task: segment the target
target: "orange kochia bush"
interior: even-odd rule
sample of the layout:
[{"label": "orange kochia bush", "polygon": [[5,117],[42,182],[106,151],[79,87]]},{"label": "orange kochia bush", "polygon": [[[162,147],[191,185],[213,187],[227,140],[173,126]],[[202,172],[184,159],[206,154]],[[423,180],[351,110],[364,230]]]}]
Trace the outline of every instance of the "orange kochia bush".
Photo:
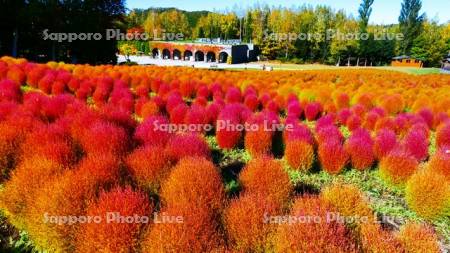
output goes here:
[{"label": "orange kochia bush", "polygon": [[228,239],[231,245],[232,249],[238,252],[265,252],[271,248],[270,236],[276,228],[276,224],[271,224],[269,220],[271,216],[281,215],[282,211],[277,203],[267,199],[262,194],[245,193],[236,199],[233,199],[225,211],[224,218],[224,224]]},{"label": "orange kochia bush", "polygon": [[133,191],[130,187],[126,188],[116,188],[108,192],[102,192],[97,203],[91,203],[87,208],[86,215],[89,217],[102,217],[101,222],[97,223],[94,222],[82,224],[77,235],[76,252],[134,252],[138,250],[141,230],[151,222],[153,217],[153,205],[150,204],[145,194]]},{"label": "orange kochia bush", "polygon": [[140,187],[151,192],[156,193],[159,189],[161,184],[168,176],[173,162],[170,157],[166,150],[162,147],[156,146],[145,146],[137,149],[128,155],[126,159],[126,163],[132,175],[135,179]]},{"label": "orange kochia bush", "polygon": [[402,148],[396,148],[384,157],[381,160],[379,166],[380,174],[383,179],[389,183],[394,184],[403,184],[417,171],[419,164],[415,157],[414,157],[408,152]]},{"label": "orange kochia bush", "polygon": [[285,158],[290,167],[296,170],[307,171],[311,169],[315,158],[313,146],[309,143],[303,140],[291,140],[286,143]]},{"label": "orange kochia bush", "polygon": [[397,237],[401,244],[404,248],[406,252],[422,252],[437,253],[441,252],[440,246],[438,242],[438,239],[435,233],[428,227],[420,224],[410,223],[401,227],[399,233]]},{"label": "orange kochia bush", "polygon": [[295,200],[290,215],[297,217],[314,217],[315,221],[298,222],[293,224],[285,223],[281,223],[278,227],[277,233],[274,237],[274,246],[275,252],[358,252],[356,244],[352,240],[350,233],[342,223],[335,221],[326,221],[328,213],[332,211],[331,207],[327,205],[324,201],[317,197],[302,197]]},{"label": "orange kochia bush", "polygon": [[11,178],[4,184],[4,188],[0,197],[0,207],[4,210],[10,222],[19,229],[26,229],[27,220],[25,217],[25,212],[29,209],[29,205],[35,201],[36,196],[41,190],[52,178],[57,177],[64,171],[64,167],[54,161],[38,156],[34,156],[22,161],[12,173]]},{"label": "orange kochia bush", "polygon": [[98,193],[115,185],[119,180],[119,162],[116,157],[108,154],[94,156],[89,156],[83,159],[76,169],[67,170],[62,174],[47,181],[45,185],[34,195],[34,200],[30,202],[25,212],[26,218],[25,227],[34,243],[37,248],[50,250],[58,252],[66,252],[73,248],[77,241],[78,230],[80,223],[76,223],[71,225],[65,224],[61,224],[45,220],[46,215],[50,217],[79,216],[85,215],[86,209],[89,203],[95,199]]},{"label": "orange kochia bush", "polygon": [[179,161],[177,165],[172,170],[168,178],[161,188],[161,199],[164,206],[175,208],[183,208],[191,206],[207,208],[212,212],[221,212],[225,201],[225,192],[221,177],[218,171],[212,163],[204,158],[196,157],[186,157]]},{"label": "orange kochia bush", "polygon": [[288,175],[284,170],[281,162],[269,157],[261,157],[252,160],[248,163],[241,173],[239,177],[244,193],[253,194],[258,194],[264,196],[267,200],[275,202],[281,206],[285,206],[288,202],[293,192],[293,188]]},{"label": "orange kochia bush", "polygon": [[[161,191],[162,208],[160,214],[172,218],[171,222],[159,223],[154,225],[148,232],[143,243],[143,252],[178,252],[182,251],[195,252],[213,252],[223,248],[224,243],[223,233],[220,227],[220,218],[225,202],[225,193],[219,172],[217,170],[212,163],[204,158],[196,157],[186,157],[179,161],[179,163],[174,167],[167,180],[163,185]],[[182,222],[177,221],[177,218],[182,219]]]}]

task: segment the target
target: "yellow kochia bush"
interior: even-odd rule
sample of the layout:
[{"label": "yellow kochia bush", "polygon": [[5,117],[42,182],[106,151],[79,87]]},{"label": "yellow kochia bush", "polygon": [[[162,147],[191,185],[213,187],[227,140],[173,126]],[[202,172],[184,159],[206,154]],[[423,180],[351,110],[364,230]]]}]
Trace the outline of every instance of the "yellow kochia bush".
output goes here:
[{"label": "yellow kochia bush", "polygon": [[408,206],[419,215],[424,218],[429,220],[433,220],[444,217],[450,217],[450,184],[448,180],[446,180],[445,176],[436,171],[427,168],[419,171],[412,176],[407,182],[405,192],[405,196]]}]

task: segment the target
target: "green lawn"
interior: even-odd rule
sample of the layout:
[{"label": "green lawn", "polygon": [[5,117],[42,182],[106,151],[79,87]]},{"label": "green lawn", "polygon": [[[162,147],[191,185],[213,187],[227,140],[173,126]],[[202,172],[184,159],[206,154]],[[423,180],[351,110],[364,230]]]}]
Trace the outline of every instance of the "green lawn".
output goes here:
[{"label": "green lawn", "polygon": [[328,65],[316,64],[282,64],[284,63],[278,64],[277,63],[271,64],[270,63],[266,66],[272,66],[276,70],[316,70],[334,70],[341,69],[339,70],[350,69],[373,69],[386,70],[403,72],[404,73],[420,75],[427,74],[439,74],[441,69],[437,68],[423,68],[401,67],[393,67],[389,66],[377,67],[340,67]]}]

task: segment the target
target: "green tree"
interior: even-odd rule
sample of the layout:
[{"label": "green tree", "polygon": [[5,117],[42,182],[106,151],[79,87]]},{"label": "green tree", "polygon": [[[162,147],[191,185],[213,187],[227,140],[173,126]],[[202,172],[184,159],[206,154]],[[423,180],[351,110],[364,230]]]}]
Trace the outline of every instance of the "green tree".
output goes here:
[{"label": "green tree", "polygon": [[423,60],[424,64],[431,67],[439,67],[444,55],[448,52],[446,49],[446,42],[442,35],[441,29],[437,22],[424,22],[423,28],[423,32],[414,40],[412,49],[411,50],[411,55],[416,58]]},{"label": "green tree", "polygon": [[[369,21],[372,11],[372,6],[374,2],[374,0],[363,0],[358,10],[359,16],[359,30],[360,34],[364,34],[368,33],[367,26],[368,28]],[[360,56],[362,56],[367,59],[370,48],[370,45],[374,43],[369,39],[373,36],[370,36],[367,40],[363,39],[359,40],[359,48]]]},{"label": "green tree", "polygon": [[237,37],[238,31],[238,17],[233,13],[227,13],[229,14],[221,15],[220,18],[220,22],[219,20],[220,26],[220,30],[221,38],[225,39],[226,40],[228,39]]},{"label": "green tree", "polygon": [[400,46],[401,53],[406,54],[410,54],[414,39],[420,35],[425,15],[420,13],[421,7],[422,9],[422,4],[421,0],[404,0],[402,4],[401,12],[399,17],[399,21],[400,29],[404,36],[404,40],[402,42]]},{"label": "green tree", "polygon": [[[342,60],[348,59],[350,57],[356,57],[358,50],[358,40],[354,39],[336,38],[332,40],[330,48],[330,62],[340,64]],[[347,20],[343,12],[339,12],[336,17],[336,27],[341,34],[348,34],[355,33],[358,29],[358,22],[355,20]]]}]

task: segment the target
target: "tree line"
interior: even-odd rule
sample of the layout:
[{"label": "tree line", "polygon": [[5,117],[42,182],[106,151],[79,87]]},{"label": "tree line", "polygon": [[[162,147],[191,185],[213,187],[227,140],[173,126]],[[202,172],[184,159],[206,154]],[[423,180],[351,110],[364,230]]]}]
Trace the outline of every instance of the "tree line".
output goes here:
[{"label": "tree line", "polygon": [[[160,33],[182,33],[187,40],[202,38],[238,39],[259,45],[263,58],[302,63],[318,62],[332,64],[345,64],[348,59],[363,65],[381,65],[389,63],[392,57],[398,55],[410,55],[424,60],[427,66],[438,66],[440,61],[450,50],[450,26],[449,22],[443,24],[427,18],[421,11],[421,0],[403,0],[398,24],[386,25],[371,24],[370,19],[374,0],[361,0],[357,18],[342,11],[321,5],[315,7],[305,5],[291,8],[273,7],[258,4],[246,9],[234,7],[229,11],[214,12],[204,11],[187,12],[173,8],[153,8],[145,10],[136,9],[128,11],[123,0],[0,0],[0,55],[9,55],[28,58],[33,61],[45,62],[50,60],[81,63],[115,63],[118,44],[117,40],[94,40],[56,41],[43,39],[43,31],[54,33],[99,33],[104,34],[106,29],[120,29],[125,32],[129,28],[141,27],[152,38]],[[340,34],[369,34],[366,40],[327,38],[327,33],[332,30]],[[313,34],[323,36],[300,37],[293,39],[283,39],[282,34],[296,35]],[[134,42],[142,52],[150,49],[148,42]],[[404,35],[403,40],[392,39],[398,32]]]},{"label": "tree line", "polygon": [[[375,0],[362,0],[358,10],[358,17],[350,16],[343,10],[335,10],[330,7],[321,5],[315,7],[306,5],[291,8],[273,7],[258,4],[243,11],[233,7],[233,11],[217,12],[188,12],[175,9],[153,8],[145,10],[137,9],[130,11],[127,17],[129,27],[140,26],[147,32],[150,38],[156,37],[161,38],[160,33],[182,33],[186,39],[208,38],[235,39],[240,39],[244,42],[258,44],[264,57],[271,60],[276,59],[298,63],[318,62],[332,64],[345,64],[350,59],[354,64],[365,65],[383,65],[389,63],[395,55],[406,55],[422,59],[427,66],[439,66],[440,62],[450,49],[450,23],[441,24],[437,21],[428,19],[421,11],[422,4],[420,0],[403,0],[397,24],[385,25],[370,24],[370,18],[372,11],[372,6]],[[403,37],[396,37],[399,33]]]}]

